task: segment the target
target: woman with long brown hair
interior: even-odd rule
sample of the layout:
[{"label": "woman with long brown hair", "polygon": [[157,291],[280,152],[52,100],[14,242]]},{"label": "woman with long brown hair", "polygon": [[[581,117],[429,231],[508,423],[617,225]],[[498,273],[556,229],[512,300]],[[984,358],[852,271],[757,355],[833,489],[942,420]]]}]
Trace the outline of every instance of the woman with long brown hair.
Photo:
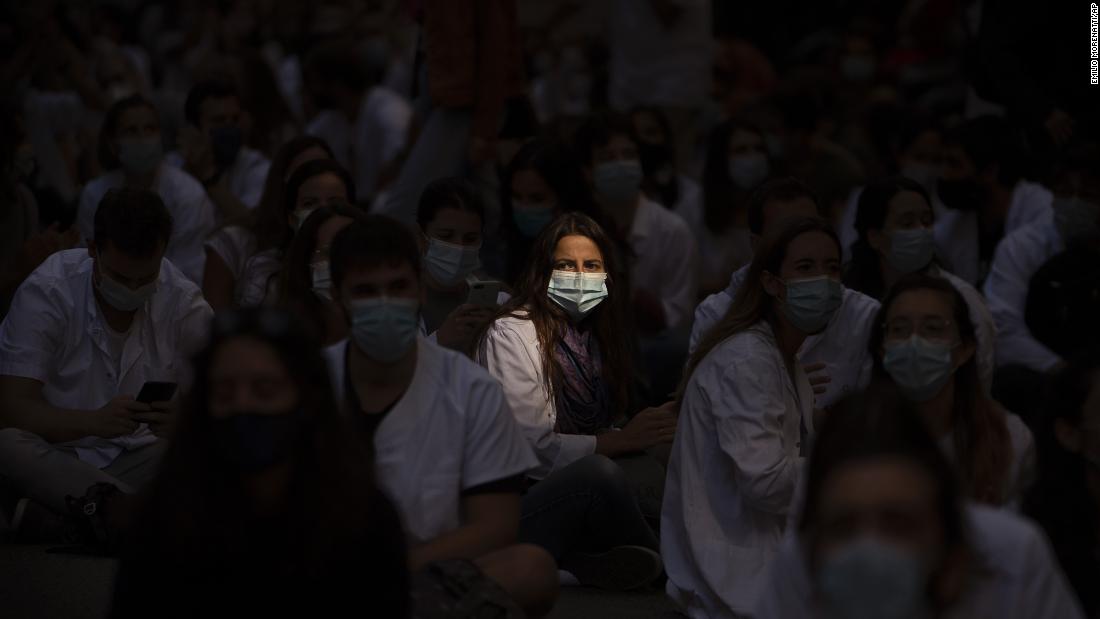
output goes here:
[{"label": "woman with long brown hair", "polygon": [[898,281],[884,298],[868,345],[874,360],[873,381],[891,381],[916,406],[947,455],[955,464],[967,494],[974,500],[998,505],[1019,500],[1034,469],[1034,447],[1031,433],[1017,416],[1007,412],[987,395],[981,384],[976,356],[977,341],[966,301],[950,281],[927,275],[912,275]]},{"label": "woman with long brown hair", "polygon": [[[532,485],[524,497],[520,539],[545,546],[564,568],[589,584],[619,589],[645,585],[660,573],[657,542],[629,488],[622,467],[609,459],[634,454],[672,439],[676,422],[667,407],[639,411],[620,430],[615,426],[631,413],[630,388],[632,374],[625,307],[627,297],[612,241],[594,220],[580,213],[566,213],[545,227],[536,238],[527,267],[513,296],[479,340],[477,360],[501,382],[510,407],[541,463],[529,476]],[[612,561],[629,565],[628,569],[606,569]]]},{"label": "woman with long brown hair", "polygon": [[669,580],[667,591],[691,616],[730,617],[748,614],[763,585],[764,568],[779,546],[803,465],[806,436],[813,432],[813,390],[796,354],[806,337],[823,330],[841,303],[839,240],[827,222],[816,218],[790,220],[764,240],[749,268],[745,282],[724,318],[704,337],[689,362],[678,396],[680,415],[668,471],[661,522],[663,555]]}]

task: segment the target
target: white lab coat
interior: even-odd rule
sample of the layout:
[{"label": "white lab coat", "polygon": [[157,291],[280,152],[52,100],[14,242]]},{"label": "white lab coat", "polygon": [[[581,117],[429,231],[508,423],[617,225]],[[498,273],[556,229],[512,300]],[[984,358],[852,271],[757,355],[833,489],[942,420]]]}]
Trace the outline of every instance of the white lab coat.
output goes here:
[{"label": "white lab coat", "polygon": [[803,465],[803,442],[813,431],[813,395],[809,381],[799,365],[791,378],[768,324],[763,322],[731,337],[713,349],[697,367],[686,388],[668,469],[661,520],[661,551],[668,577],[667,592],[694,618],[731,617],[749,612],[765,583],[766,567],[780,544]]},{"label": "white lab coat", "polygon": [[277,275],[282,265],[279,251],[273,248],[258,252],[255,235],[249,230],[240,226],[228,226],[215,231],[206,241],[204,246],[222,260],[235,279],[234,303],[235,307],[255,307],[274,300],[277,295]]},{"label": "white lab coat", "polygon": [[[258,205],[263,193],[270,165],[270,161],[258,151],[243,146],[233,162],[224,172],[229,190],[242,204],[251,209]],[[185,162],[182,154],[178,151],[172,151],[165,156],[165,161],[174,167],[182,168]]]},{"label": "white lab coat", "polygon": [[634,254],[630,270],[633,288],[650,291],[661,302],[669,329],[685,324],[690,319],[697,292],[697,269],[698,257],[696,244],[689,228],[681,216],[642,196],[629,235],[629,244]]},{"label": "white lab coat", "polygon": [[[59,251],[45,260],[20,286],[0,330],[0,375],[34,379],[43,383],[43,396],[50,405],[65,409],[94,411],[119,394],[137,395],[145,381],[167,381],[185,384],[189,378],[191,353],[205,341],[212,313],[197,287],[167,260],[162,261],[156,293],[137,312],[121,348],[121,358],[113,358],[105,324],[93,293],[92,261],[85,248]],[[101,468],[110,464],[124,449],[137,449],[157,440],[143,423],[133,434],[110,439],[87,437],[65,444],[74,446],[80,460]]]},{"label": "white lab coat", "polygon": [[[823,362],[832,381],[826,385],[826,392],[817,398],[817,407],[824,408],[833,405],[848,395],[862,390],[869,384],[873,361],[868,349],[868,343],[880,305],[875,299],[845,287],[841,305],[823,332],[806,338],[799,352],[799,361],[804,364]],[[711,295],[696,307],[689,348],[693,353],[707,332],[723,318],[730,308],[738,291],[743,283],[748,270],[747,265],[734,273],[726,290]]]},{"label": "white lab coat", "polygon": [[[374,435],[375,466],[378,482],[398,508],[406,534],[414,544],[425,543],[456,529],[462,524],[461,503],[463,491],[525,473],[535,466],[537,461],[513,420],[499,384],[482,369],[464,356],[419,337],[414,376],[406,391],[382,420]],[[345,404],[345,413],[351,415],[359,412],[351,409],[346,369],[349,340],[344,340],[324,350],[335,390]]]},{"label": "white lab coat", "polygon": [[[972,285],[979,285],[986,276],[979,262],[979,237],[977,212],[945,209],[937,213],[934,231],[938,255],[943,257],[952,272]],[[1014,187],[1006,217],[1004,229],[1005,236],[1025,225],[1044,218],[1051,214],[1053,194],[1041,185],[1021,179]]]},{"label": "white lab coat", "polygon": [[[205,260],[203,244],[206,239],[215,229],[217,218],[215,208],[201,184],[184,171],[162,162],[152,188],[162,199],[173,220],[172,231],[165,256],[192,281],[201,287]],[[94,240],[94,215],[103,197],[110,189],[123,186],[124,177],[122,171],[114,170],[94,179],[85,186],[79,201],[76,224],[86,247],[87,241]]]},{"label": "white lab coat", "polygon": [[1032,277],[1050,258],[1065,250],[1065,244],[1054,223],[1052,215],[1023,227],[1004,238],[996,249],[992,267],[983,289],[997,328],[997,365],[1020,364],[1040,372],[1047,372],[1061,361],[1059,356],[1033,337],[1024,320],[1028,289]]},{"label": "white lab coat", "polygon": [[511,411],[539,460],[538,467],[529,473],[531,478],[540,479],[596,451],[596,437],[589,435],[563,434],[556,431],[557,410],[553,396],[546,388],[544,379],[545,375],[534,323],[528,319],[506,316],[496,320],[490,327],[478,348],[476,359],[502,386]]},{"label": "white lab coat", "polygon": [[[1030,521],[1008,512],[970,503],[965,512],[969,540],[980,568],[960,602],[943,614],[944,619],[996,618],[1001,619],[1084,619],[1083,613],[1059,566],[1045,537]],[[753,614],[754,619],[808,619],[824,617],[816,603],[803,540],[795,533],[786,538],[771,568],[766,586]]]}]

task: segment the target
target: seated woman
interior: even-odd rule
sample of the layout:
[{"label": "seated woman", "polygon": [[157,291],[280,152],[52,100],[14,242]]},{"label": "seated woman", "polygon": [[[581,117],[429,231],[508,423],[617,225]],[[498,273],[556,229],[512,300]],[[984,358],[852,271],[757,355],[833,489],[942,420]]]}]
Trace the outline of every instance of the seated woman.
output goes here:
[{"label": "seated woman", "polygon": [[763,570],[779,546],[802,469],[804,445],[813,431],[813,389],[796,355],[806,337],[823,330],[841,303],[840,246],[834,231],[824,219],[790,219],[762,241],[735,300],[724,318],[706,335],[690,360],[679,392],[680,416],[670,462],[661,521],[661,547],[668,576],[667,593],[693,617],[732,617],[748,614],[765,583]]},{"label": "seated woman", "polygon": [[985,300],[974,287],[939,266],[936,260],[933,233],[934,214],[928,194],[923,186],[907,177],[894,176],[869,183],[862,191],[858,200],[855,226],[859,236],[851,249],[852,259],[845,267],[844,285],[880,301],[896,281],[907,274],[921,273],[945,278],[958,290],[966,301],[971,321],[975,325],[977,341],[977,361],[982,385],[986,393],[990,392],[993,380],[995,331],[992,316]]},{"label": "seated woman", "polygon": [[363,221],[366,215],[359,207],[337,204],[330,206],[323,206],[312,211],[300,227],[288,249],[286,259],[278,276],[279,304],[295,310],[309,321],[323,339],[322,344],[328,346],[348,337],[347,319],[342,308],[333,302],[330,288],[331,278],[329,263],[329,250],[336,235],[354,221]]},{"label": "seated woman", "polygon": [[922,617],[995,617],[1007,619],[1084,619],[1081,610],[1054,559],[1049,544],[1033,524],[1006,511],[965,503],[957,488],[954,472],[921,420],[908,406],[887,395],[885,399],[849,402],[831,412],[822,425],[807,467],[806,502],[798,520],[797,532],[786,540],[775,561],[752,616],[758,619],[785,619],[795,617],[873,617],[883,619]]},{"label": "seated woman", "polygon": [[284,195],[290,177],[304,164],[312,161],[331,158],[331,150],[322,140],[307,135],[289,141],[281,147],[272,162],[259,204],[241,220],[228,222],[205,241],[206,258],[203,285],[204,296],[215,311],[235,307],[250,307],[274,300],[272,276],[277,270],[300,222],[295,218],[288,218]]},{"label": "seated woman", "polygon": [[500,293],[486,306],[468,303],[470,292],[469,278],[487,279],[481,270],[480,254],[485,218],[485,207],[472,186],[460,178],[441,178],[428,184],[421,195],[417,210],[423,261],[425,298],[421,308],[422,334],[430,336],[443,347],[469,353],[476,333],[480,332],[493,316],[498,305],[508,299],[507,293]]},{"label": "seated woman", "polygon": [[535,138],[522,146],[516,153],[505,170],[502,186],[501,207],[501,224],[506,240],[506,263],[500,271],[505,274],[507,282],[513,286],[517,285],[528,262],[532,245],[539,233],[557,217],[566,212],[578,211],[592,216],[595,209],[582,172],[573,155],[565,146],[546,138]]},{"label": "seated woman", "polygon": [[923,275],[911,275],[896,282],[883,300],[868,346],[875,360],[872,382],[892,382],[915,405],[950,460],[954,462],[967,497],[998,506],[1007,503],[1018,504],[1034,472],[1034,447],[1031,433],[1017,416],[1007,412],[986,394],[978,377],[975,329],[962,296],[952,284],[942,278]]},{"label": "seated woman", "polygon": [[[480,339],[476,358],[502,385],[509,405],[539,459],[539,465],[529,476],[532,484],[523,499],[520,540],[540,544],[583,583],[619,590],[646,585],[660,574],[657,540],[632,494],[622,467],[608,458],[620,458],[672,440],[675,421],[669,409],[647,409],[638,413],[620,430],[615,426],[631,412],[629,390],[632,373],[624,322],[625,290],[607,274],[617,272],[609,238],[591,218],[579,213],[567,213],[544,228],[535,241],[528,267],[513,296]],[[663,470],[655,459],[642,453],[637,470],[648,468],[658,487],[663,481]]]},{"label": "seated woman", "polygon": [[375,484],[370,460],[339,414],[319,345],[287,312],[268,308],[220,315],[214,320],[212,341],[196,358],[194,387],[159,475],[145,497],[119,565],[112,617],[144,617],[154,608],[159,616],[186,617],[215,614],[308,615],[324,610],[340,613],[369,599],[372,613],[388,617],[409,617],[407,550],[396,512]]},{"label": "seated woman", "polygon": [[1100,483],[1100,359],[1095,350],[1090,355],[1072,363],[1056,377],[1051,385],[1042,421],[1036,431],[1039,445],[1037,481],[1024,501],[1024,511],[1043,528],[1069,581],[1077,593],[1088,617],[1100,617],[1100,591],[1095,580],[1100,571]]}]

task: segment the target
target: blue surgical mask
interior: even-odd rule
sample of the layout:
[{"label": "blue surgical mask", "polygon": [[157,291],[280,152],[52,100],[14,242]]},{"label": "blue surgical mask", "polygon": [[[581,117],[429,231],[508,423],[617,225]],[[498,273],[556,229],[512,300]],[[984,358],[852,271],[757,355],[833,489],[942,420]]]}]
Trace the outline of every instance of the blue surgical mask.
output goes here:
[{"label": "blue surgical mask", "polygon": [[419,328],[419,303],[415,298],[382,298],[356,300],[349,303],[347,310],[351,318],[351,336],[356,345],[367,357],[382,363],[393,363],[401,359],[415,344]]},{"label": "blue surgical mask", "polygon": [[526,238],[531,239],[535,237],[548,225],[553,221],[555,217],[554,210],[549,208],[513,208],[513,220],[521,234]]},{"label": "blue surgical mask", "polygon": [[783,307],[784,314],[794,327],[805,333],[812,334],[823,331],[843,301],[843,287],[840,282],[827,276],[786,281],[786,297]]},{"label": "blue surgical mask", "polygon": [[729,174],[735,185],[740,189],[747,190],[754,188],[766,179],[770,171],[768,159],[763,153],[750,153],[735,156],[729,159]]},{"label": "blue surgical mask", "polygon": [[914,229],[896,230],[891,236],[891,246],[886,258],[891,267],[900,273],[907,274],[918,271],[929,265],[935,254],[935,244],[932,230],[925,228],[916,228]]},{"label": "blue surgical mask", "polygon": [[548,285],[548,294],[551,300],[564,309],[574,321],[580,321],[585,317],[609,295],[606,284],[607,273],[587,273],[562,271],[554,270]]},{"label": "blue surgical mask", "polygon": [[327,259],[310,265],[313,292],[320,298],[326,301],[332,301],[331,290],[331,280],[330,263]]},{"label": "blue surgical mask", "polygon": [[865,537],[848,543],[825,556],[816,574],[817,585],[823,602],[824,616],[829,619],[913,619],[926,616],[924,594],[927,572],[924,561],[918,556],[872,537]]},{"label": "blue surgical mask", "polygon": [[231,125],[209,130],[211,149],[215,164],[220,168],[224,169],[232,165],[243,146],[243,132],[240,127]]},{"label": "blue surgical mask", "polygon": [[615,205],[624,205],[636,199],[642,182],[643,174],[640,162],[636,160],[616,160],[596,164],[593,169],[593,182],[596,192],[608,203]]},{"label": "blue surgical mask", "polygon": [[126,312],[134,311],[142,307],[145,303],[157,291],[157,281],[155,280],[136,289],[132,289],[112,279],[103,272],[97,259],[98,278],[94,282],[98,291],[105,302],[115,309]]},{"label": "blue surgical mask", "polygon": [[1100,233],[1100,205],[1074,196],[1068,198],[1056,196],[1053,200],[1053,209],[1055,225],[1066,243],[1071,243],[1093,239]]},{"label": "blue surgical mask", "polygon": [[123,169],[130,174],[144,174],[154,171],[159,165],[162,158],[162,146],[160,136],[151,138],[128,138],[118,140],[118,159]]},{"label": "blue surgical mask", "polygon": [[480,266],[480,259],[479,254],[481,245],[468,246],[453,244],[429,237],[427,251],[424,257],[424,263],[426,271],[435,281],[444,286],[453,286],[463,281]]},{"label": "blue surgical mask", "polygon": [[952,354],[953,345],[947,342],[931,341],[914,334],[907,340],[891,342],[884,345],[883,366],[906,397],[917,402],[924,402],[935,396],[949,380],[955,369]]}]

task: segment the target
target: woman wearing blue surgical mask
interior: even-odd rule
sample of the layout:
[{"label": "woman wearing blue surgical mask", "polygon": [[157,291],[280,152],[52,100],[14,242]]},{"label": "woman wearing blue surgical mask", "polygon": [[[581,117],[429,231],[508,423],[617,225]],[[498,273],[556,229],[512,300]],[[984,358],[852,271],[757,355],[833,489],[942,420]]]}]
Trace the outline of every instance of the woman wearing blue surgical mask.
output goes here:
[{"label": "woman wearing blue surgical mask", "polygon": [[[421,331],[444,347],[465,352],[470,349],[475,334],[487,324],[495,311],[495,307],[480,307],[466,303],[470,293],[469,280],[474,279],[487,279],[481,267],[481,252],[485,214],[484,204],[472,186],[462,179],[453,177],[439,179],[429,183],[422,193],[417,210],[417,223],[419,228],[425,296],[421,310]],[[507,298],[506,292],[498,296],[498,303]]]},{"label": "woman wearing blue surgical mask", "polygon": [[[625,290],[614,274],[619,272],[612,241],[594,220],[580,213],[567,213],[546,226],[534,241],[530,260],[513,297],[479,339],[476,358],[502,385],[510,407],[539,459],[540,466],[528,475],[531,485],[522,502],[521,540],[541,545],[583,583],[616,590],[645,586],[660,574],[657,542],[630,487],[638,488],[647,467],[663,483],[663,468],[644,450],[671,441],[676,420],[666,408],[638,410],[631,405],[632,368],[626,329]],[[640,477],[630,480],[623,466]],[[657,505],[649,506],[650,516],[656,516]]]},{"label": "woman wearing blue surgical mask", "polygon": [[85,242],[93,238],[94,215],[103,196],[111,189],[125,187],[151,190],[160,196],[173,219],[173,228],[165,256],[191,280],[201,286],[204,269],[204,255],[203,242],[215,228],[218,216],[202,185],[187,173],[163,162],[163,142],[158,113],[153,103],[138,94],[116,101],[105,113],[98,141],[98,158],[103,174],[87,183],[82,191],[77,209],[76,225]]},{"label": "woman wearing blue surgical mask", "polygon": [[273,159],[259,204],[240,219],[227,221],[224,226],[209,237],[205,243],[206,257],[203,282],[203,296],[216,312],[228,308],[254,307],[263,303],[274,290],[272,275],[279,270],[281,261],[294,235],[296,219],[287,217],[284,195],[288,180],[303,164],[320,159],[332,159],[332,151],[323,140],[312,136],[300,136],[285,143],[278,151]]},{"label": "woman wearing blue surgical mask", "polygon": [[331,292],[331,276],[329,264],[329,249],[336,235],[354,221],[361,221],[367,216],[359,207],[338,204],[331,206],[324,206],[314,210],[304,222],[288,248],[286,259],[278,276],[279,303],[295,309],[315,327],[317,333],[322,336],[324,345],[332,345],[348,336],[346,317],[339,305],[333,302]]},{"label": "woman wearing blue surgical mask", "polygon": [[546,138],[536,138],[521,146],[506,168],[502,185],[501,218],[507,244],[505,272],[508,283],[516,285],[528,261],[533,241],[546,226],[562,213],[577,211],[591,215],[595,210],[590,193],[587,189],[582,170],[576,160],[565,146]]},{"label": "woman wearing blue surgical mask", "polygon": [[408,551],[395,508],[375,484],[371,460],[339,414],[318,341],[288,312],[268,308],[218,314],[211,341],[196,358],[194,387],[158,476],[145,495],[122,552],[111,617],[139,617],[164,604],[158,614],[174,618],[201,615],[213,607],[232,614],[284,615],[317,612],[317,604],[333,612],[361,603],[362,587],[368,587],[373,611],[387,617],[408,617],[410,604],[406,562]]},{"label": "woman wearing blue surgical mask", "polygon": [[995,330],[992,316],[984,299],[976,289],[938,264],[932,230],[934,215],[929,197],[923,186],[911,179],[895,176],[869,182],[859,196],[855,225],[859,238],[852,246],[852,257],[845,267],[844,282],[847,287],[881,301],[894,282],[909,274],[924,274],[942,277],[951,283],[965,298],[971,321],[977,329],[977,357],[982,387],[989,393],[993,380]]},{"label": "woman wearing blue surgical mask", "polygon": [[680,418],[670,460],[661,521],[662,551],[669,580],[667,591],[692,616],[728,617],[747,615],[764,585],[763,568],[778,549],[804,462],[804,454],[815,428],[813,389],[796,355],[806,337],[824,330],[841,303],[840,246],[835,234],[824,219],[790,219],[765,239],[755,255],[739,293],[724,318],[705,335],[689,361],[677,397]]},{"label": "woman wearing blue surgical mask", "polygon": [[756,619],[817,618],[916,619],[978,617],[1014,619],[1084,619],[1081,610],[1057,564],[1047,540],[1034,525],[1012,513],[966,502],[958,490],[955,474],[920,418],[893,391],[878,392],[847,402],[830,413],[816,438],[806,470],[805,496],[795,533],[786,539],[768,571],[767,585],[751,612]]},{"label": "woman wearing blue surgical mask", "polygon": [[974,500],[996,505],[1017,504],[1034,472],[1034,447],[1031,433],[1018,417],[1006,411],[986,394],[978,377],[975,330],[962,295],[943,278],[915,275],[897,282],[883,301],[868,345],[875,360],[872,380],[894,384],[916,408],[945,452],[954,463],[967,495]]}]

